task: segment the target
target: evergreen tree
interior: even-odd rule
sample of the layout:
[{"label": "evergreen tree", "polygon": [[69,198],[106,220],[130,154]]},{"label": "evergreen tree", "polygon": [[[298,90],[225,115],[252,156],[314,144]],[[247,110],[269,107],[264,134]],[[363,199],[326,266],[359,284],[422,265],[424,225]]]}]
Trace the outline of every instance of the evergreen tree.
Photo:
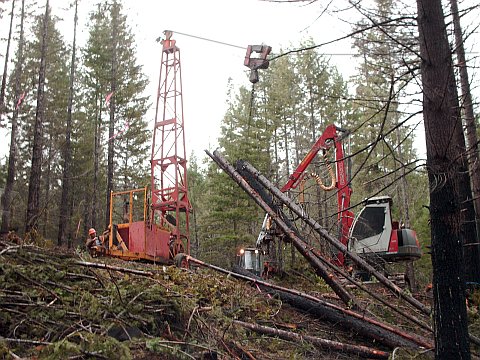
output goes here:
[{"label": "evergreen tree", "polygon": [[9,58],[10,47],[13,31],[12,33],[13,26],[14,14],[15,4],[15,0],[12,0],[12,4],[10,18],[9,34],[7,39],[7,43],[5,55],[4,70],[2,75],[2,79],[0,87],[0,122],[6,109],[5,102],[5,91],[6,87],[7,73]]},{"label": "evergreen tree", "polygon": [[26,220],[25,233],[34,233],[30,236],[34,236],[38,226],[37,224],[40,213],[40,188],[42,155],[43,139],[43,125],[45,109],[44,99],[45,77],[47,42],[47,35],[49,16],[49,1],[47,0],[45,8],[45,14],[42,22],[40,64],[38,73],[37,96],[37,101],[33,137],[32,163],[29,180],[29,185]]},{"label": "evergreen tree", "polygon": [[[391,21],[400,11],[401,4],[388,0],[375,0],[375,8],[368,17],[357,24],[356,29],[366,29],[371,22],[383,25],[360,32],[356,37],[354,45],[358,52],[358,56],[362,59],[359,75],[354,78],[357,85],[355,107],[358,113],[356,128],[354,149],[355,155],[355,188],[360,190],[361,196],[355,196],[356,200],[375,195],[390,195],[399,210],[394,212],[408,229],[413,225],[410,220],[413,212],[419,211],[421,207],[414,208],[415,199],[409,185],[414,176],[413,171],[419,167],[414,147],[413,125],[405,123],[412,115],[409,107],[400,104],[402,100],[407,98],[406,88],[412,78],[409,68],[416,60],[415,34],[411,26],[402,20]],[[406,271],[411,289],[416,289],[415,273],[412,262],[408,262]],[[425,182],[427,178],[417,173],[416,180]]]},{"label": "evergreen tree", "polygon": [[61,141],[59,135],[62,131],[68,91],[68,69],[66,65],[68,54],[61,35],[56,28],[56,19],[52,17],[47,2],[44,16],[38,16],[34,31],[36,38],[26,44],[26,57],[25,72],[30,83],[24,86],[30,88],[37,87],[37,103],[34,110],[35,116],[32,111],[28,114],[35,120],[31,122],[26,122],[23,131],[24,138],[33,138],[31,167],[29,173],[26,227],[26,232],[33,230],[39,230],[42,222],[43,236],[52,236],[53,219],[51,215],[55,208],[52,204],[59,204],[58,197],[59,162],[60,156],[58,151],[64,145]]},{"label": "evergreen tree", "polygon": [[[465,223],[475,222],[476,228],[476,236],[466,235],[466,241],[464,254],[466,261],[466,269],[467,281],[474,283],[480,283],[480,248],[479,246],[480,236],[480,158],[478,140],[476,133],[477,126],[475,121],[474,108],[467,68],[467,63],[465,54],[463,33],[460,22],[460,17],[457,0],[450,0],[452,14],[454,27],[455,43],[455,51],[458,63],[459,71],[462,110],[465,136],[467,147],[465,156],[468,160],[469,174],[471,185],[471,194],[467,192],[464,196],[473,202],[473,206],[466,214]],[[471,227],[467,225],[464,230],[466,234],[470,232]],[[469,182],[466,178],[464,181]]]},{"label": "evergreen tree", "polygon": [[[331,124],[341,127],[345,126],[349,117],[348,105],[345,101],[347,94],[346,84],[338,72],[324,57],[314,50],[310,50],[301,53],[297,58],[295,66],[298,70],[300,79],[300,87],[303,95],[296,127],[304,129],[299,143],[301,158],[296,161],[295,168],[322,134],[324,129]],[[312,176],[310,181],[308,175],[304,184],[306,188],[302,194],[309,213],[318,219],[319,223],[328,228],[334,225],[338,207],[337,201],[334,193],[328,193],[320,188]],[[327,186],[332,184],[332,180],[328,170],[328,164],[335,168],[334,148],[326,154],[319,153],[305,174],[315,174],[321,177],[323,183]],[[301,44],[301,47],[309,47],[313,45],[312,39]]]},{"label": "evergreen tree", "polygon": [[[85,84],[88,90],[87,101],[87,117],[91,120],[85,126],[95,135],[91,140],[94,155],[91,190],[92,197],[86,197],[86,201],[92,204],[90,218],[85,220],[95,227],[99,220],[98,212],[105,208],[105,219],[108,220],[109,196],[111,190],[145,186],[148,172],[148,141],[150,137],[144,117],[148,108],[147,98],[142,95],[147,82],[135,57],[135,50],[133,36],[126,22],[126,18],[122,13],[122,6],[116,1],[99,4],[96,11],[91,14],[92,23],[88,42],[85,52]],[[99,187],[105,160],[107,158],[107,187],[104,191]],[[106,201],[100,201],[103,191]],[[106,95],[110,101],[105,102]],[[107,155],[103,152],[107,149]]]},{"label": "evergreen tree", "polygon": [[22,0],[20,19],[20,26],[16,59],[15,68],[13,76],[13,109],[11,121],[11,127],[9,151],[7,175],[4,193],[2,196],[2,218],[1,233],[5,234],[11,228],[12,214],[12,204],[15,175],[16,177],[18,151],[17,150],[18,120],[21,97],[21,78],[24,59],[24,29],[25,7],[25,0]]},{"label": "evergreen tree", "polygon": [[[465,150],[465,146],[451,53],[446,32],[445,20],[441,1],[431,1],[417,0],[420,51],[422,58],[421,68],[423,91],[423,107],[427,152],[427,166],[429,181],[432,249],[435,349],[435,359],[471,359],[470,352],[465,294],[466,290],[464,260],[462,248],[465,238],[463,221],[466,207],[474,205],[465,198],[464,188],[469,187],[469,183],[464,181],[464,174],[468,174],[466,160],[462,154]],[[475,233],[475,224],[471,224]]]},{"label": "evergreen tree", "polygon": [[[359,74],[353,79],[357,85],[356,94],[355,109],[359,115],[355,128],[353,151],[360,153],[354,158],[357,172],[356,189],[363,189],[362,193],[371,195],[375,193],[374,189],[385,189],[392,183],[393,179],[389,174],[395,174],[396,169],[415,160],[415,153],[413,149],[413,138],[411,127],[404,124],[400,126],[410,114],[403,113],[399,105],[401,96],[406,94],[403,90],[411,79],[409,75],[404,75],[403,64],[413,62],[414,55],[411,51],[415,35],[397,21],[388,23],[388,26],[378,27],[363,31],[356,36],[354,45],[358,52],[361,62]],[[396,3],[388,0],[377,0],[375,10],[368,20],[362,20],[355,29],[366,29],[371,22],[382,23],[392,18],[399,10]],[[389,195],[394,196],[395,192],[392,186],[389,191]],[[400,150],[402,154],[401,159],[399,155]]]},{"label": "evergreen tree", "polygon": [[[201,239],[200,248],[203,258],[220,266],[231,266],[235,258],[235,252],[241,246],[253,244],[258,234],[262,214],[254,203],[223,171],[219,170],[216,164],[210,164],[206,173],[206,195],[209,211],[199,219]],[[269,162],[265,160],[270,144],[265,125],[265,118],[257,113],[250,112],[250,106],[251,92],[242,87],[234,100],[229,99],[229,107],[222,123],[222,129],[219,141],[222,152],[230,161],[234,162],[240,159],[246,160],[264,169]]]},{"label": "evergreen tree", "polygon": [[72,132],[72,114],[74,91],[75,71],[77,62],[76,53],[76,41],[78,17],[78,0],[75,0],[74,7],[75,7],[74,14],[73,37],[72,54],[70,66],[69,91],[67,113],[67,117],[65,131],[65,148],[63,152],[63,166],[62,189],[61,200],[59,208],[59,224],[57,242],[60,247],[63,244],[68,232],[68,245],[71,246],[71,231],[69,226],[72,213],[72,198],[73,198],[71,190],[72,176],[71,166],[72,154],[71,134]]},{"label": "evergreen tree", "polygon": [[187,169],[188,188],[189,198],[192,208],[192,215],[190,218],[190,232],[191,252],[192,256],[197,257],[201,256],[200,247],[200,241],[199,230],[200,226],[199,221],[209,209],[208,204],[205,200],[206,196],[207,186],[206,178],[204,170],[200,166],[197,157],[192,153],[188,161],[189,165]]},{"label": "evergreen tree", "polygon": [[[316,139],[311,136],[313,127],[317,137],[322,133],[322,121],[335,113],[347,114],[348,110],[344,100],[346,96],[346,85],[336,71],[318,54],[312,53],[293,61],[286,57],[280,57],[271,63],[269,69],[262,71],[261,81],[256,84],[253,103],[251,93],[244,87],[239,89],[235,98],[229,100],[229,107],[222,124],[222,132],[219,142],[222,152],[233,163],[239,159],[247,160],[268,177],[274,177],[279,187],[283,186],[291,172],[311,148]],[[219,253],[230,253],[229,262],[233,261],[233,250],[242,245],[253,245],[259,233],[264,214],[227,176],[214,165],[208,168],[206,178],[208,192],[206,196],[210,208],[200,222],[204,227],[201,232],[203,254],[215,259]],[[277,248],[270,251],[280,265],[285,257],[282,243]],[[316,198],[310,201],[319,209],[321,200],[315,190]],[[303,96],[302,90],[309,89],[309,96]]]}]

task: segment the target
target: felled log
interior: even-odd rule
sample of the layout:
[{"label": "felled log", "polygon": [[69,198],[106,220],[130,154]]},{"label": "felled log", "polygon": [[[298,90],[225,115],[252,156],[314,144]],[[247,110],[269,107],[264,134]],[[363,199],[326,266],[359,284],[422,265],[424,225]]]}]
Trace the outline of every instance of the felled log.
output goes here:
[{"label": "felled log", "polygon": [[153,277],[155,274],[152,272],[145,271],[132,269],[124,267],[121,267],[109,265],[102,263],[89,262],[81,261],[74,262],[78,265],[85,267],[98,268],[98,269],[111,270],[120,272],[125,273],[130,273],[143,276],[149,277]]},{"label": "felled log", "polygon": [[243,322],[234,319],[233,323],[258,333],[278,337],[287,340],[297,342],[302,342],[307,341],[318,347],[340,351],[347,354],[351,354],[370,359],[388,359],[389,353],[387,352],[360,345],[354,345],[307,335],[303,335],[287,331],[261,325]]},{"label": "felled log", "polygon": [[423,348],[430,349],[434,346],[432,342],[417,335],[405,332],[399,329],[348,309],[344,309],[338,306],[304,293],[264,282],[258,277],[242,268],[235,266],[233,269],[235,273],[242,275],[244,280],[250,278],[261,290],[278,297],[284,302],[317,318],[337,325],[344,329],[353,331],[364,337],[373,339],[391,348],[400,347],[404,347],[417,349],[421,347]]},{"label": "felled log", "polygon": [[[395,303],[391,303],[385,299],[378,295],[373,291],[372,291],[365,285],[360,281],[358,281],[353,277],[346,271],[328,261],[328,265],[334,269],[337,273],[341,274],[344,278],[382,304],[398,314],[424,329],[432,333],[434,332],[430,325],[426,324],[420,320],[416,317],[406,312],[401,310]],[[318,250],[312,250],[318,256],[321,261],[326,261],[321,255]]]},{"label": "felled log", "polygon": [[232,165],[228,163],[225,159],[217,154],[213,155],[207,151],[205,152],[245,191],[252,197],[263,210],[267,212],[290,240],[295,247],[307,260],[311,264],[315,271],[332,289],[347,306],[351,306],[357,308],[359,307],[358,303],[355,298],[340,282],[334,273],[328,270],[324,264],[312,253],[311,248],[307,243],[302,240],[269,205],[255,189],[253,189],[246,179],[239,174]]},{"label": "felled log", "polygon": [[434,345],[427,340],[423,339],[412,334],[405,333],[398,329],[370,318],[366,317],[362,314],[341,307],[297,290],[287,288],[266,282],[244,269],[235,266],[233,272],[207,263],[187,255],[188,262],[212,269],[238,279],[251,282],[267,293],[277,296],[284,302],[296,308],[304,311],[321,320],[327,321],[344,329],[353,331],[365,338],[373,339],[392,349],[396,347],[404,347],[416,349],[421,348],[430,348]]},{"label": "felled log", "polygon": [[[305,213],[305,211],[277,188],[264,176],[250,164],[244,160],[243,165],[246,170],[266,188],[271,191],[273,195],[305,221],[309,226],[338,250],[348,255],[348,257],[360,267],[366,270],[378,279],[381,283],[395,294],[401,297],[406,301],[424,313],[428,315],[431,313],[431,309],[423,304],[418,300],[402,291],[398,286],[393,283],[381,273],[375,269],[357,254],[348,250],[348,248],[334,237],[329,234],[323,227]],[[222,157],[217,151],[213,153],[218,157]]]}]

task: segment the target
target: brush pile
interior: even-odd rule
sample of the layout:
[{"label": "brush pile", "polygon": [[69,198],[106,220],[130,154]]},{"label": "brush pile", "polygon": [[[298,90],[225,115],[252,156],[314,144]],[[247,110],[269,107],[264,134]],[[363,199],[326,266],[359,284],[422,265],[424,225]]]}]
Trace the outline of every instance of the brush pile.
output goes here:
[{"label": "brush pile", "polygon": [[186,269],[107,258],[92,258],[83,250],[70,251],[9,242],[0,242],[0,358],[9,359],[25,358],[36,359],[248,359],[319,359],[387,358],[394,349],[323,321],[288,305],[278,296],[269,294],[263,287],[253,286],[207,268]]}]

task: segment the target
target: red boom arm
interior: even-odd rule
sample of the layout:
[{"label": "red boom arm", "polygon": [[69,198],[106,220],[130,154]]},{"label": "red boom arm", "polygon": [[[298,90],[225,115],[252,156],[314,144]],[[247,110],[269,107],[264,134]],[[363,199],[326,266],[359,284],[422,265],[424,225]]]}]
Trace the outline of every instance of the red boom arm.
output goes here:
[{"label": "red boom arm", "polygon": [[[352,190],[350,186],[348,177],[346,170],[343,146],[342,141],[344,137],[348,135],[348,131],[337,127],[333,124],[328,126],[289,178],[289,180],[280,191],[284,192],[297,187],[304,175],[305,170],[310,164],[320,150],[326,151],[333,146],[335,149],[336,181],[338,208],[339,237],[342,244],[347,245],[348,241],[348,234],[353,221],[353,213],[347,209],[350,207],[350,201]],[[340,252],[336,261],[340,265],[344,265],[344,255]]]}]

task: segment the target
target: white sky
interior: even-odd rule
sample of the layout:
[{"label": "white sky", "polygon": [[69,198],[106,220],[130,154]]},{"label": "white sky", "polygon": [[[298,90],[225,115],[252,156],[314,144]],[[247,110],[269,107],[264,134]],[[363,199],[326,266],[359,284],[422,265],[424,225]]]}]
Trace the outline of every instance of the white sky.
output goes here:
[{"label": "white sky", "polygon": [[[300,41],[315,34],[315,42],[330,40],[334,32],[341,34],[350,31],[348,27],[341,29],[332,21],[329,27],[324,23],[326,17],[317,25],[316,20],[321,12],[319,5],[282,4],[262,2],[257,0],[214,0],[190,1],[186,0],[166,1],[152,2],[124,0],[123,3],[134,23],[133,30],[136,35],[140,62],[144,64],[144,71],[151,80],[151,90],[152,98],[156,93],[162,46],[154,40],[163,34],[163,30],[172,30],[181,54],[181,61],[186,142],[188,157],[193,150],[199,159],[204,156],[204,149],[214,150],[220,129],[220,123],[226,109],[225,105],[227,85],[230,76],[236,84],[243,84],[249,87],[248,76],[249,71],[243,64],[247,45],[264,44],[272,46],[272,52],[279,52],[281,47],[289,49],[292,42],[296,47]],[[182,34],[192,35],[242,47],[238,48],[202,40]],[[338,52],[337,48],[329,48],[330,52]],[[311,23],[313,28],[304,31]],[[348,52],[350,52],[349,46],[346,42]]]},{"label": "white sky", "polygon": [[[123,0],[122,2],[136,40],[138,62],[144,66],[144,72],[151,82],[146,93],[151,96],[152,111],[149,117],[152,129],[154,118],[154,104],[158,80],[161,55],[161,45],[155,41],[166,30],[172,30],[181,54],[181,62],[183,93],[186,146],[187,155],[194,151],[198,158],[203,158],[205,149],[215,149],[220,127],[220,123],[225,111],[226,92],[228,79],[232,78],[236,84],[250,85],[248,81],[248,70],[243,64],[247,45],[265,44],[272,46],[272,53],[278,53],[281,47],[292,48],[291,43],[296,47],[300,41],[312,36],[317,43],[333,39],[335,34],[341,36],[350,31],[350,27],[334,21],[326,15],[317,20],[322,10],[318,4],[309,5],[301,4],[284,4],[265,2],[257,0],[181,0],[157,1]],[[73,11],[60,10],[65,6],[66,0],[50,0],[55,15],[63,17],[64,23],[59,23],[67,43],[71,43]],[[88,33],[84,25],[95,1],[89,0],[81,0],[80,5],[79,42],[85,41]],[[6,37],[10,0],[2,6],[9,9],[3,15],[0,28],[0,36]],[[202,40],[193,37],[174,33],[174,31],[243,47],[243,49]],[[344,51],[351,52],[349,44],[345,42],[346,48],[339,52],[339,43],[334,47],[326,47],[326,52],[335,53]],[[346,65],[351,59],[346,56],[333,56],[332,62],[343,60]],[[7,147],[0,147],[0,157],[8,152]],[[348,65],[350,73],[355,69]]]},{"label": "white sky", "polygon": [[[181,52],[181,60],[186,146],[187,155],[194,151],[198,158],[203,158],[205,149],[215,150],[221,120],[225,112],[226,90],[229,77],[233,78],[235,83],[250,86],[248,79],[248,70],[243,64],[247,45],[265,44],[272,46],[272,53],[297,47],[300,41],[312,37],[316,44],[327,42],[343,36],[352,31],[350,25],[341,19],[346,13],[323,13],[322,1],[311,3],[280,3],[256,0],[173,0],[167,1],[123,0],[124,11],[127,15],[136,38],[137,58],[150,82],[146,94],[151,96],[152,108],[149,118],[152,129],[154,118],[154,103],[158,81],[161,53],[161,45],[155,41],[166,30],[171,30]],[[71,44],[73,11],[62,11],[60,7],[65,6],[66,0],[50,0],[54,13],[64,18],[64,23],[59,25],[64,33],[66,42]],[[353,56],[331,55],[331,64],[336,66],[346,79],[356,71]],[[85,25],[94,0],[81,0],[80,5],[79,42],[85,41],[87,36]],[[349,41],[343,41],[318,49],[327,54],[353,54]],[[10,0],[2,5],[8,8],[0,22],[0,36],[6,37]],[[202,40],[178,33],[187,34],[239,46],[243,49]],[[344,1],[338,1],[328,10],[345,5]],[[7,153],[6,148],[0,147],[0,157]],[[472,39],[469,46],[476,46],[479,42]],[[333,124],[340,119],[332,119]]]}]

